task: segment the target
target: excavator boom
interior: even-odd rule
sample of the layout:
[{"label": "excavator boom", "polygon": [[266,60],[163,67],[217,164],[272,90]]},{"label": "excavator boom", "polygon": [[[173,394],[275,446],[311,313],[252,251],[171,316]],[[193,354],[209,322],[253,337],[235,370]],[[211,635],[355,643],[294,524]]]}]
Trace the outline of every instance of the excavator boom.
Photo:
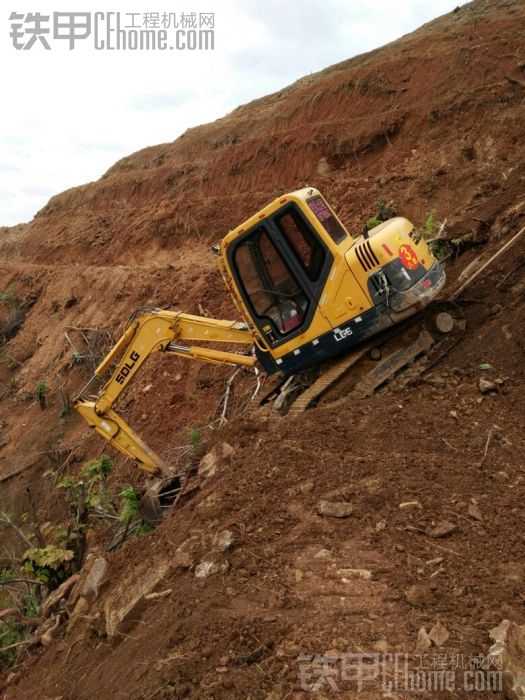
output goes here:
[{"label": "excavator boom", "polygon": [[[144,362],[153,352],[158,351],[217,364],[228,364],[250,368],[254,366],[256,361],[253,355],[213,349],[192,344],[202,342],[218,342],[228,344],[242,344],[250,347],[254,341],[253,334],[244,323],[213,319],[143,306],[132,314],[121,337],[95,371],[94,375],[75,400],[74,406],[90,426],[127,457],[136,461],[141,468],[150,473],[160,473],[166,477],[173,476],[169,466],[145,444],[142,440],[113,409],[115,403],[131,382]],[[93,382],[111,369],[111,375],[93,401],[85,397]],[[184,341],[190,341],[189,345],[180,344]]]}]

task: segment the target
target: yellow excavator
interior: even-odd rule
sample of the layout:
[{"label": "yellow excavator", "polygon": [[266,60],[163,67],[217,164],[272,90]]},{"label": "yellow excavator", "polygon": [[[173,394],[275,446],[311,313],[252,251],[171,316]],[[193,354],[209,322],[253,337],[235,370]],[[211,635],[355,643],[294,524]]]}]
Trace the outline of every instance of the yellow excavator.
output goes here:
[{"label": "yellow excavator", "polygon": [[[446,282],[444,270],[420,235],[406,218],[395,217],[353,238],[320,192],[313,188],[305,188],[279,197],[225,236],[217,250],[219,271],[243,320],[239,323],[148,307],[133,312],[122,335],[75,401],[75,408],[96,431],[141,468],[169,480],[173,469],[148,447],[114,410],[114,405],[152,353],[158,351],[212,363],[261,368],[268,375],[278,375],[280,382],[268,397],[291,410],[303,410],[319,402],[326,393],[347,385],[347,392],[366,397],[399,374],[401,370],[426,358],[427,367],[435,348],[455,342],[465,324],[452,305],[433,303],[431,311],[415,322],[406,320],[428,306]],[[109,371],[110,377],[92,400],[86,395],[93,382]],[[225,349],[211,349],[208,343],[222,343]],[[348,385],[348,374],[358,378]],[[235,351],[237,345],[245,346],[241,352]]]}]

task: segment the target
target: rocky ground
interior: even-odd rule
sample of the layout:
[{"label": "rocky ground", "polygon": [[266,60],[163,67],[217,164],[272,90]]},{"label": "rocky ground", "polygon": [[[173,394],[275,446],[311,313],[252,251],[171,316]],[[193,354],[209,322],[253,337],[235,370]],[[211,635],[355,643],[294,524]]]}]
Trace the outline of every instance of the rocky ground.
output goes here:
[{"label": "rocky ground", "polygon": [[[308,698],[300,683],[311,683],[312,657],[326,655],[337,672],[321,679],[320,696],[333,696],[335,682],[344,697],[424,697],[418,691],[388,691],[380,676],[372,678],[360,692],[343,675],[342,663],[362,655],[424,653],[429,666],[488,654],[490,630],[506,618],[523,625],[524,579],[523,497],[524,493],[524,241],[507,252],[459,298],[469,327],[463,341],[422,380],[364,401],[343,401],[299,415],[275,416],[253,410],[217,431],[204,431],[208,456],[191,492],[157,529],[106,553],[100,529],[89,535],[93,553],[69,597],[67,619],[3,675],[4,699],[117,697]],[[525,65],[523,55],[524,5],[520,2],[474,1],[386,47],[329,68],[277,93],[240,107],[223,119],[187,132],[173,143],[148,148],[117,163],[99,181],[56,195],[30,223],[0,230],[1,288],[14,285],[24,321],[2,349],[0,403],[0,494],[2,506],[17,522],[28,509],[26,487],[30,487],[40,518],[61,524],[68,517],[62,496],[51,484],[55,473],[76,474],[83,461],[100,453],[102,445],[73,415],[62,415],[61,390],[72,396],[89,377],[86,362],[72,366],[72,344],[83,348],[82,332],[95,339],[94,350],[106,347],[133,308],[146,304],[228,318],[236,316],[208,250],[233,226],[279,193],[310,184],[322,189],[351,231],[359,231],[380,197],[395,201],[400,211],[420,226],[434,207],[450,238],[469,240],[468,250],[447,261],[448,294],[461,272],[479,255],[488,257],[525,224],[524,141]],[[122,406],[130,423],[167,459],[173,461],[188,442],[188,430],[210,424],[230,370],[157,357],[148,364]],[[141,483],[144,477],[130,464],[116,457],[115,483]],[[22,550],[11,527],[1,529],[3,563]],[[503,693],[458,689],[425,697],[503,697]],[[44,378],[50,387],[43,412],[34,397],[36,383]],[[3,301],[0,317],[4,323],[13,307]],[[387,680],[395,675],[390,659]]]}]

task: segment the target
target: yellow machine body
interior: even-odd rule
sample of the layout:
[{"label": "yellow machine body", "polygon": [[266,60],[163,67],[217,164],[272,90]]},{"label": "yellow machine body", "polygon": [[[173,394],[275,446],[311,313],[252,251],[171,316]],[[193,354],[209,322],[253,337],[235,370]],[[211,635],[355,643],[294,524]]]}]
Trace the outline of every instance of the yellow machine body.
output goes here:
[{"label": "yellow machine body", "polygon": [[357,237],[351,236],[318,190],[305,188],[277,199],[228,234],[222,241],[219,268],[234,300],[257,340],[257,357],[268,374],[279,371],[287,375],[316,364],[400,321],[427,305],[442,287],[445,279],[444,272],[424,241],[407,219],[396,217]]}]

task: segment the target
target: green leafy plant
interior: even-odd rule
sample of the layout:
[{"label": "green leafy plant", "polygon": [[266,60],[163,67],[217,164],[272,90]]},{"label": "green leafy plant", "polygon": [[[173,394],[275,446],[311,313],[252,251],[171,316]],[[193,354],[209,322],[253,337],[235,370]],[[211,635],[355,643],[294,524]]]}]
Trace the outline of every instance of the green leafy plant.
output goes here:
[{"label": "green leafy plant", "polygon": [[74,367],[83,363],[84,359],[84,355],[83,357],[77,350],[73,350],[71,358],[70,361],[70,367]]},{"label": "green leafy plant", "polygon": [[427,215],[427,217],[423,227],[423,235],[425,239],[431,238],[437,234],[441,226],[441,222],[436,218],[436,210],[434,207]]},{"label": "green leafy plant", "polygon": [[103,454],[99,458],[87,461],[82,467],[81,472],[83,476],[96,480],[105,480],[111,473],[113,469],[113,460],[107,455]]},{"label": "green leafy plant", "polygon": [[44,547],[34,547],[27,550],[23,556],[23,570],[34,577],[39,581],[49,587],[54,588],[71,575],[71,563],[75,554],[73,550],[57,545],[51,544]]},{"label": "green leafy plant", "polygon": [[14,308],[14,307],[18,307],[20,303],[17,294],[16,290],[16,286],[14,284],[10,285],[1,292],[0,293],[0,302],[3,302]]},{"label": "green leafy plant", "polygon": [[196,453],[201,452],[203,445],[202,435],[199,429],[195,428],[191,428],[189,435],[189,443],[192,450]]},{"label": "green leafy plant", "polygon": [[142,524],[138,525],[135,529],[133,534],[136,536],[140,536],[148,533],[152,531],[154,528],[150,523],[143,522]]},{"label": "green leafy plant", "polygon": [[383,197],[379,197],[376,201],[374,205],[377,211],[377,219],[381,222],[397,216],[398,212],[397,206],[395,205],[393,201],[387,202]]},{"label": "green leafy plant", "polygon": [[36,395],[38,399],[41,410],[44,410],[46,406],[46,396],[48,392],[48,387],[47,383],[45,379],[41,379],[37,381],[35,388]]},{"label": "green leafy plant", "polygon": [[371,217],[373,218],[368,219],[366,223],[366,226],[369,231],[371,230],[382,223],[380,220],[375,217]]},{"label": "green leafy plant", "polygon": [[140,492],[132,486],[127,486],[119,494],[122,499],[122,505],[120,515],[119,517],[122,522],[129,524],[134,518],[138,516],[139,510],[138,506],[140,498]]}]

